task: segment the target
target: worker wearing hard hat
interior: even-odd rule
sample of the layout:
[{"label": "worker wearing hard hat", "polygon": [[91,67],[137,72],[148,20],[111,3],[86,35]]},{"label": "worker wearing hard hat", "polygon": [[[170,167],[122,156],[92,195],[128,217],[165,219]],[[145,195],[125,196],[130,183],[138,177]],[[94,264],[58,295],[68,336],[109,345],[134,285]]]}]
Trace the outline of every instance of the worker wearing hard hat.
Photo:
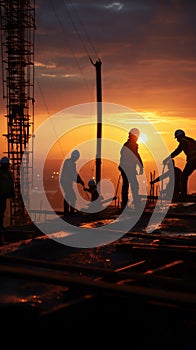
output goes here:
[{"label": "worker wearing hard hat", "polygon": [[80,154],[78,150],[74,150],[71,154],[71,157],[65,160],[63,166],[63,167],[60,178],[60,183],[64,192],[64,215],[66,218],[67,214],[71,214],[75,213],[76,197],[76,195],[73,186],[73,182],[78,183],[84,186],[84,183],[76,169],[76,161],[80,158]]},{"label": "worker wearing hard hat", "polygon": [[2,245],[3,239],[3,232],[5,231],[4,224],[4,218],[6,207],[6,203],[8,198],[14,198],[15,194],[14,185],[14,179],[13,174],[10,169],[10,159],[7,157],[2,157],[0,160],[0,242]]},{"label": "worker wearing hard hat", "polygon": [[186,136],[184,131],[180,129],[177,129],[174,134],[174,136],[177,140],[179,143],[178,147],[166,158],[165,158],[163,162],[164,166],[170,159],[175,157],[181,153],[182,151],[185,153],[186,157],[186,164],[183,170],[182,175],[182,189],[181,196],[182,194],[182,199],[186,199],[187,195],[187,190],[188,180],[189,176],[193,173],[196,168],[196,140],[187,136]]},{"label": "worker wearing hard hat", "polygon": [[140,131],[136,128],[132,128],[129,132],[129,136],[127,140],[122,147],[120,153],[120,163],[118,169],[120,170],[122,178],[121,202],[121,208],[124,209],[127,204],[128,200],[129,184],[131,189],[134,207],[137,208],[140,206],[139,191],[139,184],[137,178],[138,173],[136,168],[139,167],[139,175],[143,174],[143,163],[140,155],[138,151],[138,147],[139,147],[137,142],[140,134]]}]

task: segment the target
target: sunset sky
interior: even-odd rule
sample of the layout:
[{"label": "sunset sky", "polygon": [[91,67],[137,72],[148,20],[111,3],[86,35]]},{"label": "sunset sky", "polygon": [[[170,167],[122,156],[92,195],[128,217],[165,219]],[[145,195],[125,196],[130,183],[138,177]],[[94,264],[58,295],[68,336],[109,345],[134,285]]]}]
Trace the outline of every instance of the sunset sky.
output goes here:
[{"label": "sunset sky", "polygon": [[[96,81],[95,68],[90,61],[89,56],[95,64],[99,57],[102,63],[102,94],[103,102],[111,104],[135,111],[144,117],[148,122],[152,123],[167,145],[169,151],[173,151],[177,147],[177,143],[173,136],[175,129],[183,128],[188,136],[196,138],[196,106],[195,102],[196,90],[196,1],[184,0],[130,0],[118,2],[108,1],[96,1],[36,0],[35,19],[36,23],[35,44],[35,132],[40,125],[60,111],[84,104],[96,102]],[[5,108],[6,102],[0,95],[1,128],[0,149],[0,155],[7,150],[6,138],[1,135],[6,132]],[[132,121],[128,124],[124,115],[120,133],[116,130],[111,137],[121,144],[126,141],[128,130],[135,125]],[[190,177],[190,191],[196,191],[195,174]],[[183,168],[184,164],[184,155],[180,154],[176,159],[176,164]],[[80,140],[76,131],[76,143],[71,142],[75,149],[85,137]],[[104,136],[109,138],[109,133],[106,129]],[[145,129],[143,125],[141,134],[145,134]]]}]

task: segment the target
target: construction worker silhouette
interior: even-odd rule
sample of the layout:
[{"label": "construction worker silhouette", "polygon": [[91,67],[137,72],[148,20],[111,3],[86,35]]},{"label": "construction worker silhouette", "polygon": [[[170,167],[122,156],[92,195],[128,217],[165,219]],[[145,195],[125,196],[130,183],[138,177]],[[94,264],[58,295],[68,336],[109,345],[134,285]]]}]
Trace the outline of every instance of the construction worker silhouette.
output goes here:
[{"label": "construction worker silhouette", "polygon": [[133,202],[135,208],[140,207],[139,188],[139,184],[137,178],[138,173],[137,172],[137,167],[139,167],[139,175],[143,174],[143,163],[140,155],[138,151],[138,143],[137,143],[140,133],[137,128],[132,128],[129,132],[129,136],[127,141],[123,145],[120,152],[120,163],[118,169],[120,170],[122,178],[121,202],[121,208],[124,209],[127,204],[128,200],[129,186],[130,186],[132,194]]},{"label": "construction worker silhouette", "polygon": [[177,129],[174,134],[174,136],[177,140],[179,143],[178,147],[166,158],[163,161],[163,165],[167,164],[168,160],[170,160],[170,158],[173,158],[180,154],[183,150],[186,156],[186,164],[182,172],[182,186],[181,197],[182,199],[186,199],[187,195],[187,190],[188,180],[189,176],[193,173],[196,168],[196,140],[187,136],[186,136],[184,131],[180,129]]},{"label": "construction worker silhouette", "polygon": [[4,215],[5,215],[7,199],[13,198],[15,197],[14,180],[13,174],[11,170],[10,169],[10,159],[7,157],[2,157],[0,161],[0,242],[2,245],[3,241],[3,232],[5,231],[4,224]]},{"label": "construction worker silhouette", "polygon": [[76,196],[75,192],[73,188],[73,182],[78,183],[84,186],[84,182],[81,178],[76,169],[76,161],[80,158],[80,154],[78,150],[74,150],[71,154],[71,157],[65,160],[63,166],[62,171],[60,177],[60,183],[64,192],[64,216],[75,213]]},{"label": "construction worker silhouette", "polygon": [[99,198],[99,193],[98,193],[96,181],[94,179],[90,179],[88,182],[88,186],[90,187],[84,187],[84,191],[89,192],[91,195],[91,201],[94,201]]},{"label": "construction worker silhouette", "polygon": [[167,163],[168,170],[150,182],[151,185],[155,183],[163,180],[168,178],[168,182],[165,188],[164,190],[163,188],[162,194],[166,199],[169,198],[171,198],[171,195],[173,192],[172,201],[174,201],[178,199],[180,194],[181,194],[182,176],[182,172],[180,168],[176,167],[175,164],[174,160],[170,158]]},{"label": "construction worker silhouette", "polygon": [[94,212],[98,212],[102,210],[103,208],[102,202],[103,198],[103,196],[99,194],[98,190],[97,189],[97,185],[95,180],[94,179],[90,179],[88,182],[88,186],[90,187],[84,187],[84,191],[89,192],[91,195],[91,203],[90,201],[88,209],[93,211]]}]

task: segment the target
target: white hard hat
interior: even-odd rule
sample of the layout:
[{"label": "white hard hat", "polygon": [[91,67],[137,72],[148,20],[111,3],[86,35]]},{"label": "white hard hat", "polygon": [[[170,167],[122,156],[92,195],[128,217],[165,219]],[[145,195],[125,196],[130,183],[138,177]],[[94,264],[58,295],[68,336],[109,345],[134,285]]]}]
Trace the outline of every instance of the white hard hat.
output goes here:
[{"label": "white hard hat", "polygon": [[129,132],[129,134],[132,134],[138,137],[139,137],[140,133],[139,129],[137,128],[132,128]]}]

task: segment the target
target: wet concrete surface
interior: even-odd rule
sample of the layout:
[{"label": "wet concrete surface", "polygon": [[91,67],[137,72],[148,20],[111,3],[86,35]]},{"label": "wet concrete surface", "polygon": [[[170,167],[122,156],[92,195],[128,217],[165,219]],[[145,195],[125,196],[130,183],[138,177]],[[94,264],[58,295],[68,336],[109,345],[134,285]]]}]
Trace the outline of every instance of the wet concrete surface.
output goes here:
[{"label": "wet concrete surface", "polygon": [[[163,220],[152,233],[147,233],[146,228],[151,216],[148,212],[144,212],[132,229],[123,235],[118,239],[109,244],[104,244],[103,246],[92,248],[78,248],[67,246],[61,240],[61,236],[58,240],[52,239],[56,237],[54,233],[56,228],[55,221],[49,221],[49,226],[51,231],[48,235],[44,234],[34,223],[16,227],[9,228],[4,233],[4,243],[0,248],[0,254],[9,254],[33,258],[59,260],[65,259],[73,263],[91,264],[100,266],[109,266],[113,267],[112,258],[116,253],[115,261],[121,263],[121,258],[116,252],[116,245],[119,245],[123,239],[130,239],[133,241],[145,241],[147,242],[165,237],[171,239],[180,239],[188,244],[194,244],[196,239],[195,220],[196,216],[195,211],[196,205],[187,206],[184,215],[182,215],[181,206],[178,207],[178,214],[174,205]],[[91,216],[87,215],[81,218],[80,216],[70,217],[66,219],[72,225],[73,231],[75,226],[79,226],[84,229],[93,228],[102,228],[110,222],[118,217],[118,211],[112,215],[107,213],[104,218],[98,215]]]},{"label": "wet concrete surface", "polygon": [[[191,350],[195,348],[195,333],[196,327],[194,307],[188,308],[171,307],[171,303],[156,301],[146,302],[146,297],[129,296],[106,292],[96,293],[96,299],[94,299],[92,291],[89,287],[79,287],[75,284],[66,284],[66,278],[73,278],[73,282],[79,278],[88,281],[91,275],[90,270],[83,272],[82,267],[101,269],[92,277],[96,281],[103,278],[102,271],[120,271],[122,267],[130,265],[138,276],[143,276],[146,272],[151,270],[154,263],[156,267],[166,266],[174,259],[175,264],[169,273],[159,270],[158,275],[160,279],[156,278],[156,286],[161,292],[162,278],[166,278],[166,285],[175,280],[176,284],[185,278],[187,285],[195,286],[195,256],[193,250],[189,255],[189,250],[195,247],[196,234],[195,229],[195,215],[192,207],[188,215],[183,215],[180,207],[180,215],[171,212],[152,233],[145,233],[150,218],[149,213],[144,213],[133,228],[118,240],[100,247],[81,249],[64,245],[52,239],[52,235],[43,235],[34,224],[10,229],[5,234],[5,243],[0,247],[1,268],[1,286],[0,305],[2,317],[6,315],[10,321],[8,327],[15,327],[20,314],[23,319],[22,327],[33,326],[36,331],[42,329],[58,329],[64,332],[68,325],[76,325],[77,321],[97,324],[98,318],[102,320],[102,324],[127,327],[127,319],[132,331],[132,338],[139,337],[144,334],[147,342],[152,341],[154,333],[159,337],[164,337],[164,348],[173,349]],[[99,217],[82,221],[69,218],[70,223],[84,227],[100,227],[112,220],[111,216],[103,219]],[[171,250],[167,247],[179,245],[183,246],[181,250]],[[149,280],[144,288],[151,286],[153,280]],[[61,270],[55,267],[55,263],[63,265]],[[184,258],[187,262],[185,266],[180,263]],[[145,244],[149,245],[152,249],[145,249]],[[71,270],[65,266],[76,266]],[[132,285],[131,279],[125,283]],[[17,259],[9,262],[9,258]],[[138,249],[141,242],[142,250]],[[164,250],[159,249],[164,245]],[[37,266],[32,262],[37,261]],[[110,280],[108,275],[106,282]],[[24,259],[23,263],[18,261]]]}]

